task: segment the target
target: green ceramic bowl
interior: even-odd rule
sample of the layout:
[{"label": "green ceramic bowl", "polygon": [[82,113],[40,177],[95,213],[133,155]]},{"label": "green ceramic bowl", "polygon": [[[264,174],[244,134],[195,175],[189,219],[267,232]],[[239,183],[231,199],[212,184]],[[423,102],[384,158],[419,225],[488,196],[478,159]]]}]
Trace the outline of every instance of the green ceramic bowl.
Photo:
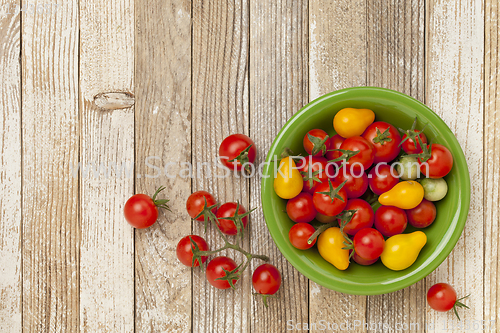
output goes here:
[{"label": "green ceramic bowl", "polygon": [[[463,230],[468,212],[470,200],[470,179],[464,154],[456,138],[447,125],[431,110],[420,102],[404,94],[387,89],[372,87],[357,87],[340,90],[324,95],[305,106],[288,121],[275,139],[268,153],[263,174],[261,197],[264,215],[269,230],[277,246],[290,263],[308,278],[327,288],[348,294],[371,295],[387,293],[402,289],[419,281],[435,270],[453,249]],[[310,129],[321,128],[330,135],[334,135],[333,120],[335,113],[346,107],[371,109],[376,113],[376,121],[386,121],[400,128],[410,128],[415,117],[419,117],[417,128],[422,128],[424,123],[429,123],[424,132],[432,142],[445,145],[452,152],[454,159],[453,169],[446,177],[449,188],[447,196],[436,204],[437,210],[437,218],[431,226],[423,230],[429,239],[414,264],[406,270],[392,272],[379,261],[373,266],[362,266],[353,262],[347,270],[341,272],[321,257],[315,247],[305,251],[295,249],[288,240],[288,233],[293,224],[284,211],[287,202],[275,194],[273,187],[273,172],[276,162],[270,162],[282,153],[284,147],[289,147],[296,153],[305,154],[302,145],[302,138]],[[411,232],[415,230],[409,226],[405,232]]]}]

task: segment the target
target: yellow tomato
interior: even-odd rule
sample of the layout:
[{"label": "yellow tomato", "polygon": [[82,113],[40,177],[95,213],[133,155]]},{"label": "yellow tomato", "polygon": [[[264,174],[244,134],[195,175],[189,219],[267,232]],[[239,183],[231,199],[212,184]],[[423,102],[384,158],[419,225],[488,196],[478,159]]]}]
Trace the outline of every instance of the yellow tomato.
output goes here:
[{"label": "yellow tomato", "polygon": [[388,268],[395,271],[403,270],[409,267],[414,263],[423,247],[426,243],[427,239],[426,235],[421,231],[417,231],[409,234],[400,234],[393,236],[386,240],[385,246],[381,258],[382,263]]},{"label": "yellow tomato", "polygon": [[394,206],[403,209],[412,209],[419,205],[422,200],[424,196],[424,190],[421,184],[415,181],[404,181],[397,184],[390,190],[384,193],[379,196],[378,200],[382,205],[389,206]]},{"label": "yellow tomato", "polygon": [[274,190],[278,196],[284,199],[289,199],[293,198],[299,194],[302,190],[303,186],[303,180],[302,176],[298,170],[295,163],[291,157],[284,157],[280,162],[274,181]]},{"label": "yellow tomato", "polygon": [[334,128],[337,134],[345,138],[356,136],[360,136],[366,129],[370,124],[372,124],[375,118],[375,115],[373,111],[369,109],[344,108],[337,113],[334,118],[333,123]]},{"label": "yellow tomato", "polygon": [[333,265],[338,269],[343,270],[347,269],[349,265],[349,250],[345,249],[341,249],[346,246],[343,243],[345,240],[340,230],[340,228],[336,227],[332,227],[325,230],[318,238],[317,245],[320,255],[327,261]]}]

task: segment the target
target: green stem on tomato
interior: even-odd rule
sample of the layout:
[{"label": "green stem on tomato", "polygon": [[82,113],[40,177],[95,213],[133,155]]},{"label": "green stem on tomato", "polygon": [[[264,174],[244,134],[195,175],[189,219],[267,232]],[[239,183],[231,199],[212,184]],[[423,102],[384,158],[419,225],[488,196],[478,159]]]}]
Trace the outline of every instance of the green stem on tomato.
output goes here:
[{"label": "green stem on tomato", "polygon": [[337,225],[337,220],[334,221],[321,226],[317,229],[315,231],[309,238],[307,242],[309,243],[307,244],[312,244],[313,242],[322,232],[331,227],[333,227]]}]

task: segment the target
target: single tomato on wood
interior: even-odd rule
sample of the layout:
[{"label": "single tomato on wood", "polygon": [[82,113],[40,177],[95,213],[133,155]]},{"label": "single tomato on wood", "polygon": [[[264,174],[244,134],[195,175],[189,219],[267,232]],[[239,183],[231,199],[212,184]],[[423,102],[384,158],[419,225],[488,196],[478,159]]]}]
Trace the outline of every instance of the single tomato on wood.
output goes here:
[{"label": "single tomato on wood", "polygon": [[276,293],[279,289],[281,285],[281,275],[278,269],[274,265],[268,264],[263,264],[256,268],[252,276],[252,284],[257,293],[264,295],[272,295]]},{"label": "single tomato on wood", "polygon": [[457,308],[470,308],[460,301],[470,296],[468,295],[457,300],[457,294],[453,287],[446,283],[437,283],[430,288],[427,293],[427,301],[430,307],[435,310],[441,312],[446,312],[453,309],[456,316],[460,320],[458,313]]},{"label": "single tomato on wood", "polygon": [[219,157],[223,165],[237,171],[241,171],[244,167],[249,172],[251,172],[249,164],[253,164],[256,157],[256,148],[254,142],[247,136],[243,134],[233,134],[224,139],[219,148]]},{"label": "single tomato on wood", "polygon": [[160,187],[155,193],[152,198],[144,194],[136,194],[128,199],[124,206],[124,216],[128,223],[135,228],[141,229],[148,228],[156,222],[158,217],[158,208],[163,208],[171,211],[167,204],[169,200],[165,199],[156,199],[158,193],[162,191],[166,187]]}]

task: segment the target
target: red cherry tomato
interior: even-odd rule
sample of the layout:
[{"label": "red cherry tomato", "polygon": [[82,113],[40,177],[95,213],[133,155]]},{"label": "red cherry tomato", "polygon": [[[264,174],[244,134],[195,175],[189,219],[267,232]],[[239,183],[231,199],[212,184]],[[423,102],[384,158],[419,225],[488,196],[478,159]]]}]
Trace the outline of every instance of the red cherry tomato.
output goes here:
[{"label": "red cherry tomato", "polygon": [[[224,269],[229,272],[235,269],[237,265],[234,260],[228,257],[224,256],[220,256],[211,260],[208,264],[206,268],[206,277],[210,284],[215,287],[219,289],[227,289],[231,287],[228,281],[224,280],[216,280],[226,276]],[[232,279],[233,286],[237,281],[236,279]]]},{"label": "red cherry tomato", "polygon": [[432,224],[436,217],[437,211],[435,205],[430,201],[423,199],[419,205],[412,209],[406,210],[407,215],[409,223],[413,226],[417,228],[425,228]]},{"label": "red cherry tomato", "polygon": [[375,213],[375,222],[374,224],[376,229],[385,236],[388,237],[403,233],[406,228],[407,224],[407,217],[405,211],[399,208],[391,206],[380,206]]},{"label": "red cherry tomato", "polygon": [[350,168],[342,167],[339,171],[338,175],[334,178],[336,182],[341,183],[347,180],[346,184],[344,186],[345,191],[348,198],[357,198],[363,195],[366,191],[368,187],[368,178],[365,172],[354,172],[355,175],[351,174]]},{"label": "red cherry tomato", "polygon": [[303,192],[298,195],[287,202],[286,211],[291,220],[297,223],[303,222],[307,223],[312,221],[315,217],[317,213],[316,209],[314,207],[312,195],[308,193]]},{"label": "red cherry tomato", "polygon": [[379,258],[382,253],[384,249],[385,243],[383,236],[380,232],[372,228],[364,228],[357,232],[353,239],[354,250],[358,255],[366,260],[373,260]]},{"label": "red cherry tomato", "polygon": [[257,293],[265,295],[272,295],[276,293],[279,289],[281,285],[281,275],[278,269],[274,266],[270,264],[263,264],[256,268],[252,276],[252,284]]},{"label": "red cherry tomato", "polygon": [[[249,168],[248,163],[254,163],[256,156],[256,148],[254,142],[247,136],[243,134],[234,134],[225,138],[222,142],[219,148],[219,154],[221,162],[223,165],[234,170],[241,171],[243,167]],[[234,161],[228,162],[234,159]]]},{"label": "red cherry tomato", "polygon": [[149,227],[155,223],[158,217],[158,209],[154,202],[152,198],[147,195],[143,194],[136,194],[129,198],[126,203],[124,207],[124,215],[127,222],[135,228],[141,229]]},{"label": "red cherry tomato", "polygon": [[[338,183],[329,179],[328,181],[322,183],[317,186],[313,195],[313,200],[314,206],[318,212],[324,215],[329,216],[333,216],[339,214],[345,207],[347,202],[347,198],[346,191],[339,185],[342,185]],[[342,200],[335,196],[335,193],[342,198]],[[319,192],[327,192],[331,195],[324,194]]]},{"label": "red cherry tomato", "polygon": [[[198,214],[200,214],[205,206],[205,198],[206,200],[207,208],[216,204],[215,199],[212,194],[206,191],[196,191],[189,196],[186,203],[186,208],[190,217],[194,219]],[[195,220],[204,221],[204,215],[202,215]],[[212,212],[215,214],[217,211],[217,207],[213,207]]]},{"label": "red cherry tomato", "polygon": [[433,144],[429,146],[431,151],[431,157],[427,160],[423,164],[419,158],[421,172],[427,177],[432,178],[441,178],[447,175],[451,171],[453,164],[453,158],[451,152],[444,146],[440,144]]},{"label": "red cherry tomato", "polygon": [[371,190],[374,194],[379,195],[388,191],[394,187],[399,181],[396,170],[391,173],[391,166],[384,164],[378,164],[371,169],[368,175],[368,180],[369,186]]},{"label": "red cherry tomato", "polygon": [[352,259],[357,263],[361,265],[362,265],[366,266],[371,265],[377,262],[378,260],[378,258],[371,260],[367,260],[361,257],[355,252],[354,252],[352,256]]},{"label": "red cherry tomato", "polygon": [[[404,151],[408,154],[418,154],[422,152],[422,149],[419,144],[417,138],[417,143],[416,145],[412,138],[405,139],[409,136],[405,133],[402,138],[402,142],[403,142],[401,146]],[[427,139],[424,133],[423,132],[418,135],[420,138],[423,144],[427,144]],[[417,133],[420,131],[418,130],[412,130]]]},{"label": "red cherry tomato", "polygon": [[[209,251],[209,247],[205,239],[199,236],[195,235],[190,235],[182,238],[177,245],[176,252],[178,260],[183,264],[190,267],[196,267],[200,265],[199,260],[200,259],[196,259],[193,266],[193,258],[192,245],[190,239],[192,239],[197,245],[200,251]],[[201,256],[202,263],[205,263],[208,257],[206,256]]]},{"label": "red cherry tomato", "polygon": [[442,312],[446,312],[452,309],[456,306],[457,302],[457,294],[453,287],[446,283],[437,283],[430,288],[427,293],[427,301],[430,307],[435,310]]},{"label": "red cherry tomato", "polygon": [[342,144],[340,149],[355,152],[359,152],[350,157],[345,164],[352,172],[365,172],[373,164],[374,160],[375,152],[370,142],[360,136],[354,136],[344,140]]},{"label": "red cherry tomato", "polygon": [[304,137],[303,141],[303,145],[305,150],[309,155],[318,156],[323,156],[327,149],[326,143],[328,140],[328,136],[326,132],[320,129],[313,129],[308,132]]},{"label": "red cherry tomato", "polygon": [[[218,222],[219,229],[226,235],[237,235],[237,228],[234,221],[227,219],[223,219],[226,217],[234,217],[238,203],[234,202],[228,202],[219,207],[216,215]],[[238,215],[245,214],[247,212],[244,206],[243,207],[240,203],[238,211]],[[247,225],[248,221],[248,216],[246,216],[241,219],[244,229]]]},{"label": "red cherry tomato", "polygon": [[298,223],[293,225],[289,232],[289,239],[291,244],[296,248],[300,250],[306,250],[312,247],[317,242],[315,238],[312,243],[308,245],[308,239],[312,236],[316,229],[311,225],[307,223]]},{"label": "red cherry tomato", "polygon": [[401,137],[397,129],[392,125],[386,122],[378,121],[370,125],[365,131],[362,136],[372,144],[373,146],[375,156],[374,159],[374,163],[389,162],[396,158],[400,151],[400,147]]},{"label": "red cherry tomato", "polygon": [[348,234],[352,236],[356,234],[359,231],[364,228],[372,228],[374,221],[374,213],[372,207],[365,201],[361,199],[350,199],[347,203],[345,210],[356,210],[350,222],[344,227],[343,231]]},{"label": "red cherry tomato", "polygon": [[[341,156],[341,153],[337,151],[332,151],[335,149],[340,149],[341,145],[344,141],[345,139],[339,135],[337,134],[333,136],[328,140],[327,149],[325,156],[327,160],[332,160],[337,158]],[[341,162],[339,161],[340,162],[335,162],[336,164],[340,166]]]},{"label": "red cherry tomato", "polygon": [[310,155],[304,159],[298,167],[299,171],[302,175],[304,183],[302,191],[312,194],[317,185],[323,182],[327,181],[328,177],[326,172],[327,166],[327,160],[322,157],[315,157]]}]

